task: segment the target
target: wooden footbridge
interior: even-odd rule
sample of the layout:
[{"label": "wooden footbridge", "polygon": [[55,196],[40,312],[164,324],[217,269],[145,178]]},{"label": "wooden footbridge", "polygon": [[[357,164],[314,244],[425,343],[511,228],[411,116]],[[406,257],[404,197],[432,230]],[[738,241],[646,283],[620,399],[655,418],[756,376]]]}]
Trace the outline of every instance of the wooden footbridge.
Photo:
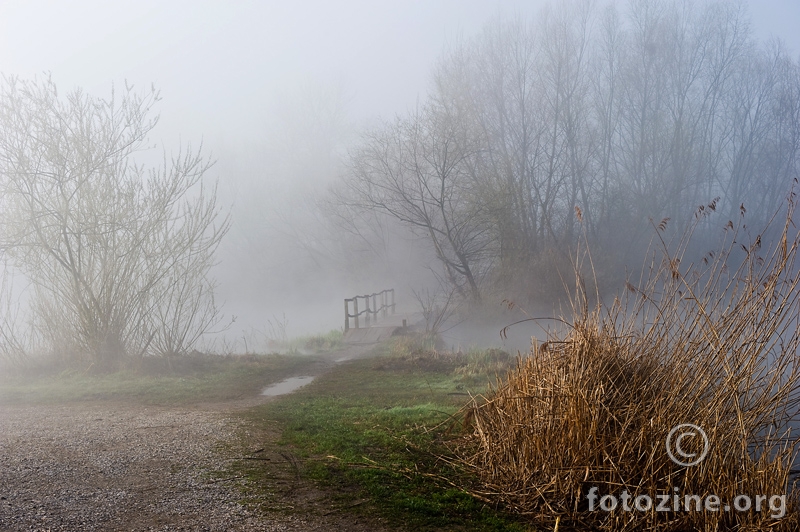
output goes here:
[{"label": "wooden footbridge", "polygon": [[395,290],[391,288],[383,291],[344,299],[344,341],[349,344],[374,344],[407,329],[409,316],[396,313]]}]

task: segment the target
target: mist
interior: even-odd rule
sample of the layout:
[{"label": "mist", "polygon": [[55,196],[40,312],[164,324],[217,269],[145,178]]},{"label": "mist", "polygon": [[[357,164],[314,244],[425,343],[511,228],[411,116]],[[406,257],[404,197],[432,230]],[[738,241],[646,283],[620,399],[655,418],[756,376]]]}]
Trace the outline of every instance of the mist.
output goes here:
[{"label": "mist", "polygon": [[[800,347],[800,4],[795,0],[480,0],[301,2],[10,0],[0,2],[0,530],[521,530],[598,529],[797,530],[799,526]],[[672,510],[651,506],[662,495],[675,501]]]},{"label": "mist", "polygon": [[[618,207],[605,199],[595,207],[576,190],[596,186],[579,180],[571,193],[555,192],[540,205],[559,226],[516,242],[511,222],[497,190],[459,189],[460,198],[482,194],[494,204],[478,203],[449,215],[469,229],[472,248],[440,253],[415,223],[359,200],[353,179],[374,135],[388,135],[395,121],[424,125],[443,118],[489,124],[478,93],[491,87],[470,73],[490,47],[503,54],[501,33],[523,42],[560,27],[574,34],[550,52],[580,57],[576,80],[586,94],[578,101],[590,115],[604,96],[594,88],[603,77],[600,55],[579,56],[577,36],[596,49],[614,31],[631,32],[633,19],[647,17],[625,3],[617,3],[615,16],[604,3],[586,10],[577,2],[570,10],[540,2],[487,2],[407,3],[384,7],[360,1],[334,6],[325,3],[237,5],[136,3],[112,6],[89,2],[70,7],[32,3],[6,3],[2,8],[2,73],[26,79],[51,77],[61,94],[78,88],[104,99],[128,84],[140,90],[158,89],[161,99],[151,113],[159,120],[133,158],[140,164],[152,164],[191,145],[214,163],[201,177],[206,189],[215,188],[218,214],[230,224],[208,271],[221,319],[202,337],[201,350],[260,348],[277,323],[292,336],[342,328],[341,302],[344,297],[395,287],[404,311],[422,310],[415,293],[452,291],[466,301],[480,296],[485,342],[470,325],[469,342],[495,345],[503,324],[525,318],[502,303],[509,300],[533,314],[558,315],[571,270],[567,260],[551,250],[563,245],[573,255],[581,240],[572,207],[581,205],[601,269],[599,282],[605,297],[618,291],[626,271],[637,269],[652,233],[646,218],[668,219],[677,232],[691,218],[696,207],[718,197],[730,213],[751,195],[744,180],[735,194],[727,185],[697,184],[693,193],[678,183],[641,204],[643,213],[626,220],[607,216]],[[774,53],[775,61],[794,61],[800,47],[791,22],[798,19],[797,6],[785,1],[757,5],[726,3],[742,46]],[[796,156],[788,150],[789,166],[751,212],[753,227],[771,215],[787,193],[791,172],[796,172]],[[619,186],[638,176],[655,184],[659,170],[635,169],[617,152],[614,173],[629,172]],[[503,173],[474,157],[484,140],[473,137],[469,164],[457,172]],[[570,156],[591,160],[594,132],[576,142]],[[711,11],[704,15],[702,3],[684,12],[687,23],[722,14]],[[531,111],[531,120],[556,120],[544,108]],[[729,172],[708,166],[685,173],[681,179],[695,179],[693,172]],[[17,292],[29,292],[24,277],[13,278]],[[576,124],[564,123],[563,135],[581,129],[581,116]],[[613,226],[608,235],[598,233],[603,216]],[[466,107],[445,109],[440,105],[460,98]],[[451,345],[467,342],[467,337],[451,333]],[[531,68],[539,68],[543,49],[537,49]],[[465,266],[476,271],[465,277],[453,272]],[[470,319],[452,319],[453,332]],[[621,73],[621,92],[625,92],[629,74]],[[463,134],[451,124],[454,139]],[[713,145],[702,157],[714,157]],[[464,251],[468,260],[452,260]],[[774,132],[788,135],[789,125]]]}]

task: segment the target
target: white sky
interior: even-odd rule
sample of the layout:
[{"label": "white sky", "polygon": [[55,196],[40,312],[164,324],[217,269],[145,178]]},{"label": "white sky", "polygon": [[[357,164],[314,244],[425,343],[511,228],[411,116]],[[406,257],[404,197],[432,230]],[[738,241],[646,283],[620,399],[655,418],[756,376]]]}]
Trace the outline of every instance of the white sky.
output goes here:
[{"label": "white sky", "polygon": [[343,85],[352,98],[352,110],[357,117],[392,114],[413,104],[425,91],[427,74],[446,41],[461,33],[472,34],[502,6],[514,10],[514,1],[490,2],[456,0],[385,2],[362,0],[345,2],[183,1],[145,0],[129,1],[82,0],[66,2],[0,0],[0,72],[31,76],[48,70],[61,89],[82,86],[106,95],[112,80],[119,83],[126,79],[144,88],[153,83],[162,91],[162,134],[183,134],[185,141],[203,134],[209,141],[220,135],[228,137],[243,129],[256,133],[268,99],[274,92],[309,79]]},{"label": "white sky", "polygon": [[[174,149],[181,142],[205,140],[206,154],[232,153],[223,147],[245,143],[256,147],[270,129],[270,113],[277,95],[307,82],[341,85],[350,97],[350,113],[356,121],[403,112],[424,97],[431,69],[448,42],[478,33],[492,15],[536,12],[545,0],[334,0],[327,1],[163,0],[0,0],[0,72],[28,77],[50,71],[61,92],[80,86],[98,94],[108,95],[112,81],[120,85],[126,80],[144,89],[154,84],[162,93],[161,122],[152,139]],[[783,38],[796,55],[800,49],[800,0],[749,0],[756,35],[763,40],[772,35]],[[219,160],[229,168],[236,162]]]},{"label": "white sky", "polygon": [[[126,79],[142,88],[154,83],[163,95],[161,134],[191,140],[234,139],[241,134],[257,135],[263,125],[265,104],[275,92],[308,79],[330,83],[341,83],[352,97],[351,110],[357,118],[394,114],[411,106],[424,95],[431,66],[448,41],[477,33],[485,21],[497,13],[534,12],[544,0],[420,0],[391,2],[371,0],[327,1],[266,1],[156,0],[116,1],[97,0],[49,1],[0,0],[0,72],[28,76],[50,71],[61,90],[79,86],[107,95],[112,81],[119,83]],[[755,32],[764,39],[772,33],[784,39],[795,52],[800,51],[800,0],[750,0]]]}]

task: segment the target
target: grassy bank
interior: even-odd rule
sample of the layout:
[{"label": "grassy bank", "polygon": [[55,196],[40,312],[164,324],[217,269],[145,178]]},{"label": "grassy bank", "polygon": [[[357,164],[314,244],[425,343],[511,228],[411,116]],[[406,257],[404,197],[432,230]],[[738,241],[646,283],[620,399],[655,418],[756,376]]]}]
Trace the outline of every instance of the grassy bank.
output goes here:
[{"label": "grassy bank", "polygon": [[[436,457],[446,452],[436,437],[453,422],[452,414],[456,413],[472,393],[481,393],[496,370],[508,367],[509,357],[503,353],[475,353],[459,356],[421,353],[409,339],[395,339],[378,357],[342,364],[297,392],[256,408],[247,414],[256,426],[268,426],[281,432],[278,451],[296,456],[299,474],[338,494],[341,505],[354,512],[377,513],[392,522],[421,530],[523,530],[522,525],[448,484],[462,473]],[[272,465],[266,462],[250,461],[242,465],[248,475],[268,490]]]},{"label": "grassy bank", "polygon": [[228,356],[191,355],[170,360],[153,358],[116,372],[94,372],[92,367],[77,369],[30,368],[6,373],[0,379],[0,404],[36,403],[40,404],[79,401],[108,400],[130,401],[151,405],[181,404],[233,400],[254,395],[264,386],[281,380],[314,363],[315,358],[304,356],[267,355]]}]

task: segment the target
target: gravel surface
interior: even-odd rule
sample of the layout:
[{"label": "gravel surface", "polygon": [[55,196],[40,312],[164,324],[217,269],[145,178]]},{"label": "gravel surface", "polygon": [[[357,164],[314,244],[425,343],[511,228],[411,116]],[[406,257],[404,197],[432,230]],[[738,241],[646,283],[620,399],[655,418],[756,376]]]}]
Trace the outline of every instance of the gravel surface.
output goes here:
[{"label": "gravel surface", "polygon": [[368,523],[349,528],[346,515],[331,518],[303,514],[302,508],[293,515],[282,513],[261,515],[237,502],[243,496],[237,485],[245,480],[221,477],[213,472],[225,471],[233,450],[220,444],[234,439],[242,421],[225,413],[224,408],[167,408],[105,403],[58,406],[0,406],[0,531],[187,530],[219,531],[240,530],[257,531],[370,529]]}]

